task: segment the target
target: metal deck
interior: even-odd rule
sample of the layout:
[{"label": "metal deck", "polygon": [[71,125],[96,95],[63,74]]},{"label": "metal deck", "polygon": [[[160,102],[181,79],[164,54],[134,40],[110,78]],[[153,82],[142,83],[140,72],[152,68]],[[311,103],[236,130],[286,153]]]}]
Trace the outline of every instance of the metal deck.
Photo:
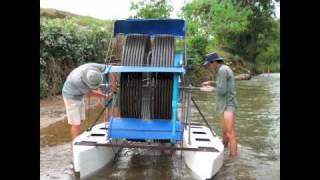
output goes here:
[{"label": "metal deck", "polygon": [[191,148],[183,147],[169,146],[151,145],[147,143],[136,143],[138,142],[132,143],[125,142],[121,143],[113,143],[109,142],[105,143],[101,143],[86,141],[80,141],[82,142],[77,142],[73,145],[93,146],[115,147],[126,148],[138,148],[142,149],[161,150],[182,151],[193,151],[212,152],[218,152],[220,151],[213,147],[205,147]]}]

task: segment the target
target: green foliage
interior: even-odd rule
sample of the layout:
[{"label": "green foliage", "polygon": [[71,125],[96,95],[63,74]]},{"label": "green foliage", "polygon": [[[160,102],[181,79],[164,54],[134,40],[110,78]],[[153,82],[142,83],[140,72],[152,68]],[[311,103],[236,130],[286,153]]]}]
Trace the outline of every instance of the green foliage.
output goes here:
[{"label": "green foliage", "polygon": [[[208,45],[209,37],[215,39],[215,44],[226,43],[226,38],[228,34],[232,33],[234,34],[239,33],[245,30],[248,24],[247,18],[251,13],[248,9],[244,8],[240,8],[240,6],[233,4],[231,0],[220,1],[216,0],[194,0],[191,2],[186,4],[182,9],[182,13],[183,17],[187,20],[187,29],[188,35],[190,40],[188,44],[188,49],[191,49],[188,56],[195,57],[203,58],[203,55],[207,53],[205,51],[206,47],[201,47]],[[190,61],[196,61],[190,64],[198,64],[200,59],[196,58]],[[199,41],[199,36],[202,37],[200,42]],[[194,50],[195,47],[199,49]],[[205,43],[203,45],[199,43]]]},{"label": "green foliage", "polygon": [[210,13],[212,20],[211,25],[214,32],[219,35],[219,34],[223,35],[229,33],[240,33],[246,30],[249,23],[248,18],[248,17],[252,12],[247,8],[242,8],[239,6],[235,4],[233,4],[231,0],[224,0],[219,3],[215,2],[212,6]]},{"label": "green foliage", "polygon": [[257,56],[255,60],[256,64],[256,69],[258,73],[265,72],[278,72],[280,69],[280,21],[276,21],[272,20],[271,23],[270,32],[264,35],[262,34],[258,37],[258,41],[257,43],[259,46],[258,50],[259,54]]},{"label": "green foliage", "polygon": [[173,11],[173,7],[170,5],[169,5],[167,0],[154,0],[146,1],[142,0],[136,3],[135,4],[132,0],[130,8],[131,11],[135,11],[135,15],[134,15],[130,18],[168,18],[170,17],[170,13]]},{"label": "green foliage", "polygon": [[[182,9],[182,13],[183,17],[187,20],[188,24],[192,23],[190,29],[193,33],[197,33],[209,35],[213,35],[219,39],[223,39],[224,35],[231,33],[238,33],[242,32],[246,29],[249,22],[247,18],[252,12],[247,8],[242,8],[238,5],[232,3],[232,0],[226,0],[222,1],[214,0],[194,0],[191,2],[186,4]],[[198,30],[194,30],[196,27]]]},{"label": "green foliage", "polygon": [[47,90],[48,92],[48,86],[46,75],[45,73],[41,73],[40,76],[40,98],[44,98],[48,96]]},{"label": "green foliage", "polygon": [[199,65],[203,63],[203,60],[206,54],[206,48],[208,44],[208,41],[206,36],[198,35],[193,35],[195,36],[187,37],[186,41],[187,43],[187,50],[188,66],[197,65]]},{"label": "green foliage", "polygon": [[[219,50],[223,53],[226,52],[228,58],[221,54],[231,64],[249,64],[254,64],[258,62],[260,66],[266,54],[275,53],[275,57],[279,55],[276,46],[279,46],[279,22],[277,22],[272,18],[274,5],[271,0],[252,1],[242,0],[194,0],[183,6],[181,16],[185,18],[187,22],[188,57],[197,57],[190,59],[189,64],[199,64],[199,60],[205,53]],[[197,43],[205,43],[207,47],[203,48]],[[205,39],[201,42],[199,42],[199,35]],[[255,72],[255,66],[249,65],[253,68],[253,72]],[[205,49],[204,52],[198,49]]]},{"label": "green foliage", "polygon": [[96,62],[103,63],[105,57],[108,44],[111,36],[110,25],[113,22],[99,20],[89,17],[83,17],[79,16],[69,17],[65,18],[53,18],[41,17],[40,20],[40,96],[41,98],[60,93],[65,79],[71,70],[78,65],[88,62]]},{"label": "green foliage", "polygon": [[272,32],[273,34],[272,25],[276,21],[272,18],[274,14],[274,4],[273,0],[248,1],[244,0],[236,0],[237,3],[241,5],[241,7],[249,8],[253,13],[249,17],[249,22],[248,29],[240,34],[236,36],[229,37],[235,41],[230,48],[231,48],[233,52],[236,52],[242,56],[247,60],[251,62],[255,63],[256,58],[259,54],[263,52],[263,49],[267,48],[268,44],[264,39],[266,37]]},{"label": "green foliage", "polygon": [[176,38],[175,45],[175,53],[183,53],[184,49],[184,43],[182,42],[184,42],[182,38],[178,38],[177,40]]},{"label": "green foliage", "polygon": [[257,56],[256,61],[257,72],[259,73],[274,72],[279,72],[280,68],[280,48],[278,43],[271,43],[273,44],[269,44],[268,47]]}]

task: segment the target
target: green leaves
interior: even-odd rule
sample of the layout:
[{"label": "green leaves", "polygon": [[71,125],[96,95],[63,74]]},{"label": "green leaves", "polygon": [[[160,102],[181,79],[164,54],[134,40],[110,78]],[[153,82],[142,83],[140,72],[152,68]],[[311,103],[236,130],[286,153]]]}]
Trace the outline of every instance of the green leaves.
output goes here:
[{"label": "green leaves", "polygon": [[190,37],[187,37],[186,42],[187,40],[187,45],[188,63],[190,65],[198,65],[202,64],[204,56],[206,55],[206,48],[208,44],[208,41],[206,36],[198,35],[194,35]]},{"label": "green leaves", "polygon": [[135,11],[135,15],[132,16],[132,18],[168,18],[170,17],[170,13],[173,11],[173,7],[171,5],[170,6],[166,0],[157,0],[146,2],[142,0],[143,1],[139,1],[136,3],[132,2],[130,8],[131,11]]},{"label": "green leaves", "polygon": [[242,8],[238,5],[233,3],[233,1],[229,0],[217,1],[219,0],[194,0],[191,2],[186,4],[182,9],[182,16],[186,19],[187,23],[187,34],[188,62],[191,65],[200,65],[202,62],[204,57],[207,52],[206,49],[213,49],[207,46],[219,45],[223,47],[230,43],[228,36],[231,34],[236,34],[242,32],[246,30],[249,23],[248,21],[248,17],[252,12],[246,8]]},{"label": "green leaves", "polygon": [[272,44],[268,44],[267,48],[258,55],[256,59],[257,70],[259,73],[268,72],[278,72],[280,69],[280,48],[278,44],[276,43],[270,43]]},{"label": "green leaves", "polygon": [[247,8],[242,8],[237,5],[234,5],[231,0],[225,0],[218,3],[214,2],[210,10],[210,15],[212,16],[212,20],[211,25],[214,32],[219,35],[223,35],[227,33],[240,33],[246,30],[249,23],[248,19],[249,15],[251,15],[252,12]]},{"label": "green leaves", "polygon": [[49,95],[53,95],[61,92],[61,89],[64,81],[71,69],[81,64],[88,62],[96,62],[103,63],[111,35],[110,26],[112,22],[99,20],[89,17],[74,16],[76,17],[70,17],[63,19],[51,19],[44,17],[40,17],[40,68],[41,78],[40,84],[41,98]]},{"label": "green leaves", "polygon": [[[190,3],[186,4],[183,8],[183,12],[182,14],[184,18],[186,18],[188,24],[192,23],[191,30],[195,33],[200,33],[217,37],[217,40],[223,40],[225,35],[229,33],[238,33],[242,32],[246,30],[249,23],[248,18],[252,12],[247,8],[243,8],[236,4],[233,4],[233,1],[229,0],[217,1],[219,0],[194,0]],[[195,24],[199,25],[198,26],[198,31],[194,31]]]},{"label": "green leaves", "polygon": [[255,60],[257,72],[278,72],[280,69],[280,25],[279,21],[274,21],[272,22],[271,31],[267,34],[259,34],[257,43],[259,46],[258,50],[259,54],[257,56]]},{"label": "green leaves", "polygon": [[187,23],[188,57],[195,57],[190,59],[189,64],[197,64],[201,61],[198,59],[204,55],[203,48],[196,39],[200,36],[208,41],[203,41],[207,46],[204,51],[207,52],[220,49],[229,53],[232,55],[230,60],[235,62],[243,60],[252,63],[257,63],[256,58],[260,58],[259,62],[263,61],[265,54],[278,53],[275,57],[279,56],[279,52],[275,49],[271,50],[271,47],[279,46],[279,40],[278,42],[280,32],[276,22],[272,17],[273,13],[273,2],[269,0],[253,1],[241,0],[192,0],[183,7],[181,15],[185,18]]},{"label": "green leaves", "polygon": [[58,59],[61,61],[66,61],[74,63],[80,63],[90,61],[100,61],[104,58],[108,40],[110,37],[110,32],[105,31],[103,27],[108,23],[103,24],[99,21],[96,22],[91,18],[86,17],[82,18],[76,17],[65,19],[53,19],[41,18],[40,27],[40,49],[42,61],[45,61],[49,59]]}]

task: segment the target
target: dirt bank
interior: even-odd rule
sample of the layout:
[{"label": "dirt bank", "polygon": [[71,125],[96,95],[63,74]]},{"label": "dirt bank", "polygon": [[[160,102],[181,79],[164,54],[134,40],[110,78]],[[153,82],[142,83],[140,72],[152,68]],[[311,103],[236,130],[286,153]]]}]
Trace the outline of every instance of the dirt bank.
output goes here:
[{"label": "dirt bank", "polygon": [[[66,115],[64,103],[63,99],[61,95],[57,96],[56,96],[40,100],[40,129],[43,128],[47,127],[52,124],[66,119]],[[98,101],[98,98],[92,97],[90,99],[90,108],[91,108],[95,107]],[[85,96],[86,109],[88,109],[89,99],[86,97]]]}]

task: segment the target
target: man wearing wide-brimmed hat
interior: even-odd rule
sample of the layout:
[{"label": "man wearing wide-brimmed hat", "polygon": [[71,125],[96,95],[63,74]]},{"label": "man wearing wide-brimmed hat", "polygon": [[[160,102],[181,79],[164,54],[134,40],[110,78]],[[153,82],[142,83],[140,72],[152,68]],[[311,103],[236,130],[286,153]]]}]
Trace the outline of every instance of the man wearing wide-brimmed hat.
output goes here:
[{"label": "man wearing wide-brimmed hat", "polygon": [[78,136],[80,132],[80,127],[81,121],[85,120],[85,108],[84,97],[85,95],[94,96],[102,98],[111,98],[111,95],[106,95],[102,93],[97,90],[102,85],[104,81],[104,77],[103,72],[106,66],[103,64],[92,63],[88,63],[80,66],[73,70],[68,76],[64,84],[62,92],[67,114],[68,122],[71,126],[70,132],[72,140]]},{"label": "man wearing wide-brimmed hat", "polygon": [[232,70],[228,66],[223,63],[225,60],[216,53],[209,53],[205,58],[204,64],[210,68],[216,71],[216,81],[207,81],[202,83],[203,86],[207,86],[211,84],[216,87],[217,96],[216,107],[216,111],[221,118],[221,127],[223,134],[223,142],[226,148],[230,141],[230,150],[232,158],[235,159],[237,158],[237,142],[233,126],[234,126],[234,113],[237,107],[236,93],[234,76]]}]

